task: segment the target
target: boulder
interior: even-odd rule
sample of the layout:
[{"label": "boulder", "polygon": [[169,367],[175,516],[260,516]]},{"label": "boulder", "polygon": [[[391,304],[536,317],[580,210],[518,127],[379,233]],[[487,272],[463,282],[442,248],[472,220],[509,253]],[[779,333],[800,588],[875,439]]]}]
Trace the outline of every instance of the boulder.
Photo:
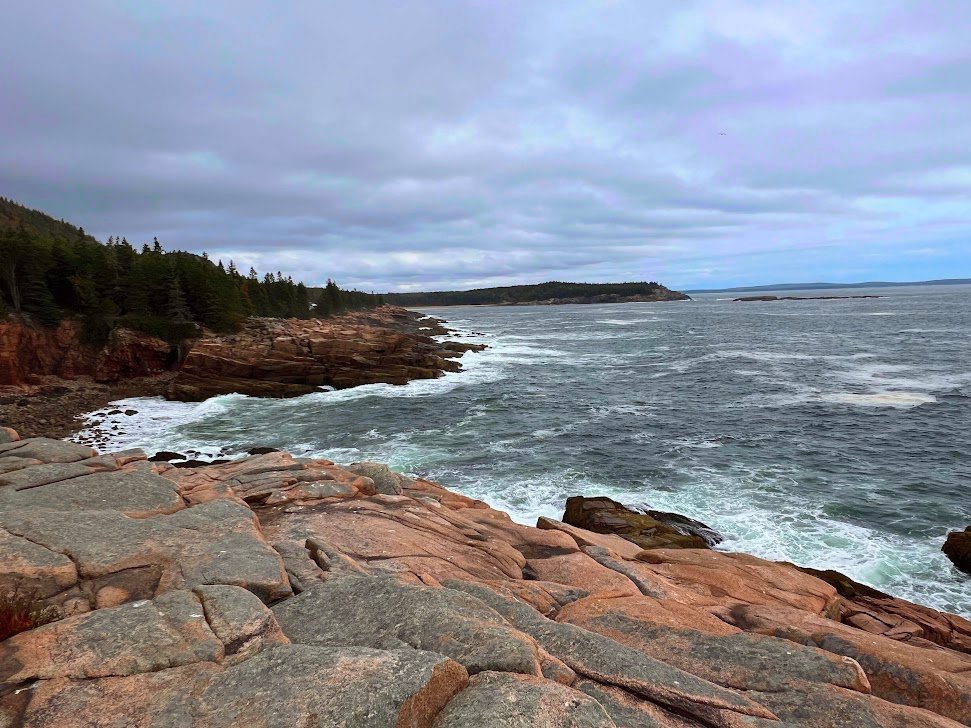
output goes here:
[{"label": "boulder", "polygon": [[971,574],[971,525],[963,531],[954,531],[949,533],[942,550],[945,554],[957,568],[966,573]]},{"label": "boulder", "polygon": [[680,515],[655,511],[636,511],[606,497],[577,497],[568,498],[563,520],[566,524],[599,533],[619,535],[644,549],[659,548],[709,548],[723,539],[719,534],[704,524]]},{"label": "boulder", "polygon": [[362,462],[349,465],[346,469],[356,474],[371,479],[374,488],[364,491],[368,495],[382,494],[393,495],[401,495],[404,489],[411,481],[406,477],[391,470],[387,465],[370,462]]}]

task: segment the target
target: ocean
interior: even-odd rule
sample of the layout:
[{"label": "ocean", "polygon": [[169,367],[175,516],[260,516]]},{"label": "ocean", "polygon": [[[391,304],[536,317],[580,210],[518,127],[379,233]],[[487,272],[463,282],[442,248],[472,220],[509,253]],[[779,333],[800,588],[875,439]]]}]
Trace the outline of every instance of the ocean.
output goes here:
[{"label": "ocean", "polygon": [[465,372],[402,386],[372,385],[284,400],[264,400],[229,394],[196,405],[141,398],[121,401],[119,409],[137,409],[136,416],[92,414],[111,435],[109,446],[236,456],[259,444],[344,463],[372,459],[484,500],[526,524],[541,516],[561,517],[568,496],[604,494],[628,504],[678,512],[708,523],[727,538],[719,548],[820,568],[833,568],[883,591],[943,610],[971,617],[971,577],[959,573],[939,551],[948,531],[971,525],[971,286],[820,291],[814,295],[884,295],[875,299],[733,302],[731,294],[698,294],[693,301],[633,304],[425,309],[488,350],[464,356]]}]

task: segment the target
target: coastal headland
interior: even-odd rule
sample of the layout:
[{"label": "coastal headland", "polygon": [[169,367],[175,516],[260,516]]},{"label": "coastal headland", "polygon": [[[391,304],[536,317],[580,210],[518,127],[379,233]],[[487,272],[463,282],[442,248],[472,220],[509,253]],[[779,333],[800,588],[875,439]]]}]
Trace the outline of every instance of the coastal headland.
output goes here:
[{"label": "coastal headland", "polygon": [[81,428],[78,416],[124,397],[159,396],[186,401],[199,401],[216,395],[234,392],[266,397],[291,397],[318,391],[323,387],[343,388],[377,382],[400,384],[462,370],[457,360],[467,351],[481,349],[483,345],[435,338],[450,333],[438,320],[399,307],[386,306],[322,319],[249,318],[238,331],[228,334],[206,332],[199,338],[172,344],[141,332],[117,328],[103,347],[83,344],[78,322],[66,319],[54,328],[35,325],[25,318],[11,316],[0,322],[0,422],[31,435],[65,437]]},{"label": "coastal headland", "polygon": [[673,530],[699,534],[703,524],[661,519],[671,514],[632,514],[607,499],[582,499],[567,508],[566,522],[543,518],[533,527],[517,524],[505,514],[426,480],[407,477],[374,462],[347,465],[271,452],[221,464],[178,468],[135,451],[100,454],[87,446],[44,438],[25,439],[0,429],[0,588],[4,593],[0,650],[0,716],[4,725],[61,728],[101,725],[266,726],[553,726],[697,728],[760,726],[942,728],[971,724],[971,622],[876,592],[833,573],[814,575],[789,564],[711,550],[696,538],[671,538]]}]

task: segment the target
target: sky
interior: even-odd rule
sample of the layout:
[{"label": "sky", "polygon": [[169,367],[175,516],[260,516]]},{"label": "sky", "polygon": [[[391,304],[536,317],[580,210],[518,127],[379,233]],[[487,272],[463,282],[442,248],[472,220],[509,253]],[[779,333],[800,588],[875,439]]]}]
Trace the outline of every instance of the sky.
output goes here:
[{"label": "sky", "polygon": [[120,234],[139,244],[157,235],[167,249],[189,250],[317,284],[333,277],[340,285],[374,291],[459,289],[557,280],[593,282],[655,280],[682,289],[797,281],[913,280],[971,276],[971,7],[969,0],[878,1],[616,0],[371,0],[294,2],[109,0],[48,3],[13,0],[0,6],[0,194],[80,225],[101,239]]}]

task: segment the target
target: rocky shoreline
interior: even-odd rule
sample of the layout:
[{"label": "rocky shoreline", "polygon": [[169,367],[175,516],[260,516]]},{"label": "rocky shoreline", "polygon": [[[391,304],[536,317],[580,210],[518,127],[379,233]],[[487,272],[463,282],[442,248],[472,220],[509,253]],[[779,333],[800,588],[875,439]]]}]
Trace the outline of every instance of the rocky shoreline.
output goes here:
[{"label": "rocky shoreline", "polygon": [[351,313],[327,319],[249,319],[240,332],[230,335],[205,334],[201,339],[175,346],[153,337],[122,329],[114,332],[106,347],[82,345],[77,323],[69,320],[50,330],[13,317],[0,321],[0,423],[30,436],[65,438],[85,427],[80,417],[122,398],[164,396],[174,400],[199,401],[217,395],[237,392],[260,397],[290,397],[317,391],[324,387],[342,388],[377,382],[400,384],[462,370],[457,359],[468,351],[482,350],[483,345],[435,339],[451,333],[440,321],[411,310],[385,306],[368,311]]},{"label": "rocky shoreline", "polygon": [[0,725],[68,728],[86,726],[426,726],[436,728],[506,726],[733,728],[759,726],[938,728],[971,725],[971,622],[881,594],[826,573],[822,579],[788,564],[717,551],[667,536],[689,526],[656,514],[625,518],[619,505],[599,498],[575,501],[565,517],[595,530],[542,517],[535,528],[516,524],[507,515],[427,480],[408,478],[373,462],[344,466],[272,452],[214,465],[184,468],[148,461],[140,450],[101,455],[82,445],[47,439],[18,439],[14,432],[0,429],[0,622],[8,637],[0,643]]}]

